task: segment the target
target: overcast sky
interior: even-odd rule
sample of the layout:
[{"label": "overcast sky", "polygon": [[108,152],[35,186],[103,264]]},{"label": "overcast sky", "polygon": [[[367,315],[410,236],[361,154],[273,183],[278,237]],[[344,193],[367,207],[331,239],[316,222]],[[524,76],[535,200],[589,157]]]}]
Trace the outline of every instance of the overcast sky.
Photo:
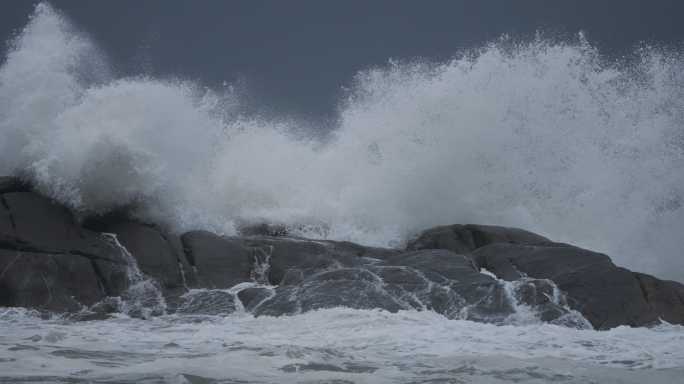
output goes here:
[{"label": "overcast sky", "polygon": [[[338,89],[349,83],[358,71],[374,66],[385,66],[390,58],[409,60],[416,58],[444,61],[461,49],[482,44],[505,33],[515,36],[531,36],[535,31],[572,36],[581,30],[604,52],[610,54],[626,52],[640,41],[682,46],[684,39],[684,1],[577,0],[573,1],[547,0],[393,1],[349,0],[281,1],[79,0],[52,0],[52,4],[66,14],[81,29],[89,33],[108,53],[115,69],[123,76],[142,72],[157,76],[178,75],[200,81],[212,87],[241,78],[248,79],[259,92],[263,102],[303,115],[322,116],[331,113]],[[0,4],[0,35],[4,40],[26,23],[36,1],[2,0]]]}]

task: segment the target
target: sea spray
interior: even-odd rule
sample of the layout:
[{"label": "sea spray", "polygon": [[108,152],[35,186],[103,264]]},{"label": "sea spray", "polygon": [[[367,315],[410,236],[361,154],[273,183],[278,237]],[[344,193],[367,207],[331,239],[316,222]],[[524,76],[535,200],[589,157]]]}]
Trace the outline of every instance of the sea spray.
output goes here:
[{"label": "sea spray", "polygon": [[290,233],[385,247],[402,247],[423,229],[456,222],[517,226],[562,241],[607,253],[618,265],[666,278],[683,281],[684,175],[684,61],[678,49],[641,46],[626,59],[607,59],[580,35],[576,41],[557,42],[539,36],[528,40],[502,39],[459,55],[446,62],[390,62],[387,67],[369,69],[357,74],[338,108],[338,117],[330,140],[322,142],[319,135],[302,136],[296,121],[243,114],[236,96],[229,88],[206,89],[186,80],[145,77],[115,78],[107,68],[107,58],[88,37],[81,33],[48,4],[40,3],[26,28],[11,42],[0,72],[0,174],[21,176],[33,182],[39,191],[72,208],[81,218],[124,207],[139,219],[160,224],[177,233],[200,228],[231,236],[244,227],[265,223],[285,227]]}]

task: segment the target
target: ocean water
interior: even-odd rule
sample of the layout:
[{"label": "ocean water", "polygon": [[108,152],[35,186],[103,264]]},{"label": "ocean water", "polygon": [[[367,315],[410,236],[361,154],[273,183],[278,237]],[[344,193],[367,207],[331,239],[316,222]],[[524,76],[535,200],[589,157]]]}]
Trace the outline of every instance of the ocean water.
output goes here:
[{"label": "ocean water", "polygon": [[[242,228],[262,223],[286,227],[290,233],[313,238],[353,241],[364,245],[401,248],[423,230],[439,225],[467,223],[513,226],[536,232],[549,238],[608,254],[617,265],[665,279],[684,281],[684,80],[684,54],[680,48],[642,45],[621,57],[607,57],[580,34],[573,40],[504,37],[457,54],[447,62],[389,61],[386,67],[362,70],[341,93],[334,124],[317,127],[292,117],[247,113],[238,87],[228,84],[210,89],[180,77],[118,77],[102,48],[49,5],[41,2],[24,30],[11,41],[0,70],[0,175],[17,175],[33,182],[40,192],[70,207],[80,218],[124,208],[140,220],[157,223],[176,233],[199,228],[226,235],[239,234]],[[621,328],[600,332],[543,324],[494,325],[447,319],[429,311],[388,312],[334,308],[281,318],[255,317],[241,310],[226,316],[164,315],[143,320],[121,315],[105,321],[77,322],[64,318],[43,319],[28,310],[0,309],[0,382],[176,382],[181,383],[288,382],[335,383],[358,382],[579,382],[681,382],[684,352],[684,328],[666,324],[650,329]]]},{"label": "ocean water", "polygon": [[242,313],[221,317],[199,316],[165,316],[142,320],[123,316],[104,321],[72,322],[56,319],[43,321],[20,309],[0,309],[0,382],[197,383],[504,383],[519,382],[542,383],[681,383],[684,363],[684,326],[663,325],[650,329],[617,328],[602,332],[575,329],[546,324],[523,326],[500,326],[448,319],[429,311],[404,311],[394,314],[382,311],[335,308],[289,317],[257,317]]}]

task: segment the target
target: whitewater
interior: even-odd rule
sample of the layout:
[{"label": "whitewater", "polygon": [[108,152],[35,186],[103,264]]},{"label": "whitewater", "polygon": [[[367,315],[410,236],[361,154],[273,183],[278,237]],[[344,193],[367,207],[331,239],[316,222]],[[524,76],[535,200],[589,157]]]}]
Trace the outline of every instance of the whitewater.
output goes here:
[{"label": "whitewater", "polygon": [[[470,223],[519,227],[552,239],[608,254],[618,266],[684,283],[684,59],[680,48],[643,44],[621,57],[606,56],[580,34],[574,39],[504,37],[461,52],[446,62],[390,60],[386,67],[362,70],[340,93],[335,122],[322,127],[297,117],[247,112],[241,89],[230,84],[210,88],[182,77],[119,76],[99,44],[47,3],[39,3],[25,28],[9,41],[0,70],[0,175],[15,175],[31,182],[39,192],[69,207],[81,219],[121,211],[141,221],[157,224],[174,233],[202,229],[223,235],[235,235],[261,223],[309,238],[352,241],[367,246],[402,248],[424,230],[441,224]],[[179,383],[290,382],[333,383],[456,382],[680,382],[684,368],[684,327],[665,324],[649,329],[618,328],[603,332],[545,324],[495,325],[448,319],[433,312],[326,309],[295,316],[255,318],[241,309],[228,316],[168,315],[142,320],[121,314],[104,321],[74,322],[64,317],[43,318],[29,310],[0,308],[0,382],[175,382]]]}]

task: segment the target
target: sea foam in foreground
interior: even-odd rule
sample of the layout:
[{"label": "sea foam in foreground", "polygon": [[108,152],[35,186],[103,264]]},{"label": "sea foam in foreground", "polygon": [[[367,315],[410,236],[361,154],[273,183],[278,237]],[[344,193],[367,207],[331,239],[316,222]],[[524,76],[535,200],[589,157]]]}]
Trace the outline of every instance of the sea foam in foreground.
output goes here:
[{"label": "sea foam in foreground", "polygon": [[384,311],[337,308],[316,311],[292,317],[257,317],[238,313],[221,318],[172,316],[143,320],[124,317],[104,321],[69,323],[41,320],[17,309],[0,310],[0,324],[4,331],[0,337],[0,382],[141,383],[426,383],[553,383],[680,383],[684,364],[684,327],[664,325],[652,329],[620,327],[604,332],[581,330],[552,325],[498,326],[461,320],[449,320],[430,311],[389,313]]}]

